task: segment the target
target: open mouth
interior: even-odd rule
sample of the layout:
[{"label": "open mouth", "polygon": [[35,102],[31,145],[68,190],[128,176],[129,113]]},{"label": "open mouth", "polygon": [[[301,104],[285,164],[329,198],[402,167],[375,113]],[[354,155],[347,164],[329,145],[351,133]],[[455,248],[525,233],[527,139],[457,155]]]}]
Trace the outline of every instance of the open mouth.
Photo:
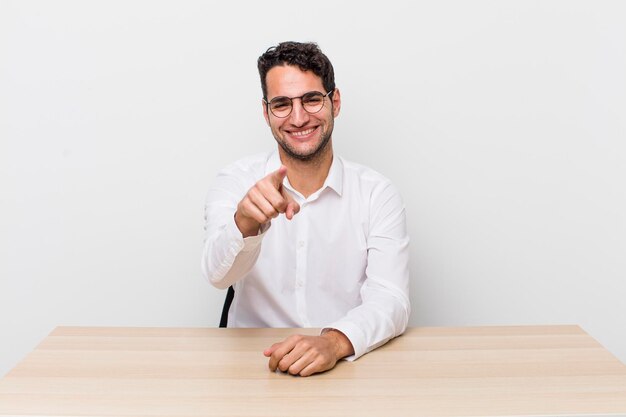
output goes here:
[{"label": "open mouth", "polygon": [[298,140],[306,140],[310,138],[314,135],[318,128],[319,127],[313,127],[315,128],[304,129],[306,130],[294,131],[288,131],[289,135],[294,138]]}]

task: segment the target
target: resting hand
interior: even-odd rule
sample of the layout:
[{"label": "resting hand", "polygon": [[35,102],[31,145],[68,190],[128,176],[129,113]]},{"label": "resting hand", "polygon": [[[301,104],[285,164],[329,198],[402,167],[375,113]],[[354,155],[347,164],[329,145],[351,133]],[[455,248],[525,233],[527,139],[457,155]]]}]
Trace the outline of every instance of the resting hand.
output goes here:
[{"label": "resting hand", "polygon": [[331,330],[320,336],[313,336],[293,335],[265,350],[264,355],[269,358],[269,367],[271,371],[279,370],[295,375],[306,376],[332,369],[338,360],[354,353],[352,345],[348,338],[342,333],[336,330]]},{"label": "resting hand", "polygon": [[287,168],[282,165],[279,169],[269,174],[254,185],[239,203],[235,215],[235,222],[244,237],[252,236],[257,234],[261,226],[282,213],[290,220],[299,212],[300,207],[284,188],[282,184],[283,180],[287,173]]}]

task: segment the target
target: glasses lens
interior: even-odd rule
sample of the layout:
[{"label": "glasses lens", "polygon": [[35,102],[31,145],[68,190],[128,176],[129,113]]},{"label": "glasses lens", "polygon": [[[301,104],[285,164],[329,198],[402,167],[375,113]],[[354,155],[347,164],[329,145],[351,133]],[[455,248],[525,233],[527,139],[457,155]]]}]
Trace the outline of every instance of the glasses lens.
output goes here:
[{"label": "glasses lens", "polygon": [[292,103],[290,99],[286,97],[276,97],[270,101],[269,106],[271,111],[275,116],[280,117],[285,117],[291,113]]},{"label": "glasses lens", "polygon": [[[305,111],[309,113],[317,113],[323,108],[324,104],[325,95],[317,91],[313,91],[307,93],[300,97],[302,105]],[[293,104],[292,99],[288,97],[280,96],[281,97],[276,97],[269,102],[269,106],[270,110],[274,116],[281,118],[287,117],[291,113]]]},{"label": "glasses lens", "polygon": [[324,104],[324,95],[319,92],[310,92],[302,96],[302,104],[305,110],[310,113],[314,113],[319,112],[322,108]]}]

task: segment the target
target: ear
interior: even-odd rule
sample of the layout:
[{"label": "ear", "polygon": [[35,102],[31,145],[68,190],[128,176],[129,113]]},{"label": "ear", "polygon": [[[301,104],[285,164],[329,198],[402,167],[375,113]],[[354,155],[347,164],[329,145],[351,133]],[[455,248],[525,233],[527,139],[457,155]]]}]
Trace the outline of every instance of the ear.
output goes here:
[{"label": "ear", "polygon": [[339,89],[335,88],[332,94],[333,113],[333,117],[335,118],[339,115],[341,106],[341,97]]},{"label": "ear", "polygon": [[268,126],[270,126],[269,115],[268,116],[267,106],[264,100],[262,98],[261,102],[263,110],[263,114],[265,119]]}]

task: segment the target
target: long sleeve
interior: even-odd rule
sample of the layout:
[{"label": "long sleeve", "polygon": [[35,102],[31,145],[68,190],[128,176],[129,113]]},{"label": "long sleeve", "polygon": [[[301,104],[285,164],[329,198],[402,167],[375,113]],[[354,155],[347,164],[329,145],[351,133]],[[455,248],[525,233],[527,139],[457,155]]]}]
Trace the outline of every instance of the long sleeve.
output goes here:
[{"label": "long sleeve", "polygon": [[300,212],[291,220],[279,215],[258,236],[243,238],[234,221],[237,204],[254,183],[280,167],[281,162],[277,152],[241,160],[221,171],[208,192],[205,209],[206,231],[202,262],[203,275],[216,287],[223,288],[235,284],[235,296],[229,315],[229,325],[236,327],[307,327],[334,328],[344,333],[354,346],[355,354],[347,359],[354,359],[372,350],[405,331],[410,313],[408,260],[409,255],[404,206],[399,194],[388,179],[367,167],[334,158],[324,185],[314,193],[305,197],[294,189],[286,178],[283,184],[300,206]]},{"label": "long sleeve", "polygon": [[409,289],[409,239],[407,234],[404,205],[398,192],[389,182],[372,193],[370,209],[369,235],[367,239],[367,258],[366,277],[360,291],[362,303],[348,312],[343,318],[327,326],[324,330],[331,328],[339,330],[346,335],[353,345],[355,354],[346,359],[353,360],[382,345],[392,338],[404,333],[408,323],[410,312]]},{"label": "long sleeve", "polygon": [[205,236],[201,267],[204,277],[210,281],[215,287],[222,289],[227,288],[243,277],[252,268],[258,257],[263,237],[267,228],[257,236],[252,236],[244,239],[234,220],[237,204],[256,180],[252,172],[246,171],[237,166],[231,166],[221,171],[208,192],[205,203]]}]

